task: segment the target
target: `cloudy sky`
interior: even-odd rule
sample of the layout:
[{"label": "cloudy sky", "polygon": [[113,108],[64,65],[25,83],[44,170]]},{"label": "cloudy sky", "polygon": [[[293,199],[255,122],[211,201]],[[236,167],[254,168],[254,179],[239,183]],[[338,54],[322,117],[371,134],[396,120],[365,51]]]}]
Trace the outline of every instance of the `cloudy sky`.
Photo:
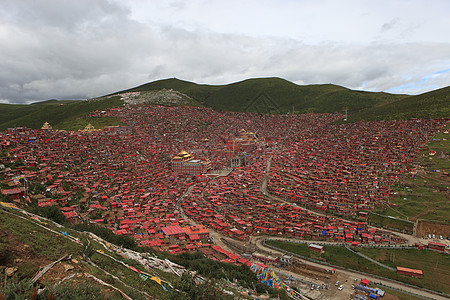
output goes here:
[{"label": "cloudy sky", "polygon": [[450,1],[444,0],[194,0],[0,0],[0,103],[26,103],[54,98],[61,99],[79,99],[95,97],[160,79],[174,77],[199,83],[224,84],[257,77],[280,77],[299,84],[332,83],[355,89],[396,93],[417,94],[450,85]]}]

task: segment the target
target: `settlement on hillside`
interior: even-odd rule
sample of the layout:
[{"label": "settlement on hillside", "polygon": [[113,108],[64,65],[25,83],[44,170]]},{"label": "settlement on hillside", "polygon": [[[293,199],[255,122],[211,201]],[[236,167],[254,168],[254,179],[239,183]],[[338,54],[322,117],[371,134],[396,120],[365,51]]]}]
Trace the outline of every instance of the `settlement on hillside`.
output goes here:
[{"label": "settlement on hillside", "polygon": [[[130,106],[91,113],[91,116],[118,116],[126,126],[107,128],[103,130],[71,132],[42,129],[14,128],[0,133],[2,154],[0,174],[10,186],[1,192],[19,202],[35,201],[40,206],[58,206],[70,222],[91,222],[110,229],[117,234],[131,235],[143,245],[170,252],[200,251],[215,259],[232,262],[246,262],[242,258],[211,244],[209,231],[213,230],[243,241],[248,240],[250,235],[284,235],[310,240],[340,241],[355,246],[359,244],[402,244],[405,240],[390,231],[369,228],[366,214],[387,200],[392,184],[409,173],[407,166],[425,143],[445,124],[444,120],[381,121],[339,125],[329,124],[344,117],[338,114],[266,115],[247,113],[219,112],[206,108],[186,107]],[[260,192],[264,176],[268,177],[267,192],[287,201],[275,200]],[[344,221],[341,217],[352,217],[356,221]],[[318,215],[310,210],[324,213]]]}]

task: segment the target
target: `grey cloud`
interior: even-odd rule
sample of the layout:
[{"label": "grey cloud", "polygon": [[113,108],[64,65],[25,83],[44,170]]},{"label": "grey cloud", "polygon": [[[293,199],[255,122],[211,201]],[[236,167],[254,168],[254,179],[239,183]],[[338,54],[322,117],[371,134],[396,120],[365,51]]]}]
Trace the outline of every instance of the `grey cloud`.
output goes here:
[{"label": "grey cloud", "polygon": [[19,1],[13,0],[3,0],[0,15],[13,23],[18,24],[24,27],[53,26],[67,30],[82,31],[91,25],[101,22],[107,22],[112,19],[123,18],[129,13],[128,9],[115,3],[105,0],[98,0],[94,1],[86,0],[69,1],[51,0],[23,0]]},{"label": "grey cloud", "polygon": [[387,23],[384,23],[381,28],[381,31],[384,32],[389,30],[395,26],[399,21],[401,19],[397,18],[394,18],[394,19]]},{"label": "grey cloud", "polygon": [[[131,19],[127,9],[106,1],[77,1],[54,1],[40,1],[48,5],[44,9],[33,6],[35,2],[7,1],[7,5],[0,8],[0,17],[6,15],[9,10],[13,11],[7,19],[0,18],[0,100],[18,103],[52,98],[75,99],[99,96],[161,78],[176,77],[201,83],[222,84],[254,77],[278,76],[293,81],[307,84],[320,83],[333,83],[356,89],[367,89],[375,91],[384,91],[399,86],[422,81],[424,76],[443,69],[450,64],[450,43],[419,44],[376,43],[368,45],[346,44],[330,42],[315,45],[307,44],[291,39],[261,37],[257,38],[243,35],[216,33],[205,30],[192,31],[172,26],[163,26],[143,24]],[[428,79],[425,89],[435,85],[442,86],[450,82],[448,74],[440,74]],[[47,21],[61,9],[71,10],[72,14],[68,20],[57,18]],[[414,87],[409,87],[405,92],[417,92]]]}]

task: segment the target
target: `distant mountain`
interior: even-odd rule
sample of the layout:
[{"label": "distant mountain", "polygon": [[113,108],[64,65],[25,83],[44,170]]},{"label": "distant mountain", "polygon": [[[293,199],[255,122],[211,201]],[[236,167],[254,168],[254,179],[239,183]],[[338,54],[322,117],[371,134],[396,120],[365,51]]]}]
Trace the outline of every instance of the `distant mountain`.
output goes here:
[{"label": "distant mountain", "polygon": [[[49,100],[29,105],[16,105],[0,104],[0,130],[16,126],[26,126],[32,128],[40,128],[44,122],[48,122],[56,128],[65,128],[65,124],[76,124],[75,119],[87,114],[92,111],[122,105],[126,103],[142,103],[166,105],[185,105],[210,107],[219,111],[233,111],[267,113],[306,113],[343,112],[347,108],[350,116],[348,121],[388,119],[431,118],[450,118],[450,87],[444,88],[415,96],[391,94],[380,92],[355,91],[344,87],[331,84],[305,85],[298,85],[280,78],[257,78],[224,85],[204,85],[172,78],[156,81],[87,101],[67,101]],[[139,92],[124,101],[123,93]]]},{"label": "distant mountain", "polygon": [[352,117],[353,120],[364,120],[387,119],[399,119],[422,118],[428,119],[431,118],[450,118],[450,86],[422,94],[399,99],[390,103],[387,103],[369,108],[355,113]]},{"label": "distant mountain", "polygon": [[0,130],[4,130],[11,127],[19,127],[23,126],[36,129],[41,127],[45,122],[49,122],[53,127],[55,129],[63,129],[58,127],[58,124],[70,121],[96,110],[102,110],[110,107],[123,105],[123,101],[118,97],[112,97],[108,99],[90,100],[79,101],[53,100],[39,102],[28,105],[0,104]]},{"label": "distant mountain", "polygon": [[294,110],[299,113],[313,112],[317,113],[326,112],[342,112],[346,107],[353,112],[373,107],[377,105],[384,104],[407,97],[407,95],[395,95],[382,93],[355,91],[339,86],[330,84],[314,85],[298,85],[280,78],[258,78],[225,85],[201,85],[177,79],[170,79],[160,80],[142,85],[122,92],[140,92],[165,89],[173,89],[191,97],[203,105],[221,111],[240,111],[274,113],[288,113]]}]

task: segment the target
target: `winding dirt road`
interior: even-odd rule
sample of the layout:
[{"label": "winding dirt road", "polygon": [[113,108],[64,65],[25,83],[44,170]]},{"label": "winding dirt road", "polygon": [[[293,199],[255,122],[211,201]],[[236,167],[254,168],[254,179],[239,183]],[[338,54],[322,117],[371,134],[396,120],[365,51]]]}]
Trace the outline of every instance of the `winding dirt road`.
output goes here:
[{"label": "winding dirt road", "polygon": [[[269,175],[272,161],[272,155],[267,160],[266,168],[260,188],[261,193],[272,200],[300,208],[313,214],[325,217],[328,217],[328,215],[300,206],[295,203],[287,201],[279,197],[272,195],[268,191],[268,184],[270,177]],[[403,238],[407,241],[405,245],[413,246],[417,243],[427,244],[429,240],[421,238],[411,235],[398,232],[395,232],[395,234]],[[382,230],[385,231],[386,229],[370,225],[369,224],[368,228],[374,228],[378,230]],[[345,221],[352,223],[353,221],[340,218]],[[444,243],[448,244],[448,241],[443,240]]]},{"label": "winding dirt road", "polygon": [[[358,273],[338,268],[341,274],[353,279],[354,278],[361,278],[363,277],[373,282],[380,283],[388,287],[405,291],[418,295],[439,300],[448,298],[417,288],[410,287],[387,279],[382,279],[368,275],[362,275]],[[326,215],[297,205],[295,203],[289,202],[281,198],[269,194],[267,189],[269,180],[269,174],[272,160],[272,156],[270,156],[267,161],[265,172],[260,188],[262,194],[273,200],[301,208],[313,214],[327,217]],[[257,250],[274,255],[282,255],[284,252],[272,249],[264,245],[264,239],[274,239],[292,241],[292,238],[260,236],[250,236],[249,243],[244,243],[232,240],[236,243],[246,246],[256,247]],[[232,253],[240,254],[223,242],[224,239],[230,239],[220,233],[210,230],[209,230],[215,244]],[[413,245],[418,242],[425,243],[428,241],[411,235],[396,232],[394,233],[406,239],[407,241],[407,245]],[[197,224],[195,221],[187,217],[179,203],[183,198],[187,196],[195,185],[193,185],[177,200],[177,208],[180,212],[182,217],[193,224]],[[305,264],[316,267],[322,268],[328,270],[332,269],[331,267],[321,264],[309,261],[302,260]],[[369,226],[372,228],[376,228],[380,230],[385,230],[374,226]],[[292,273],[283,269],[282,272],[287,273]],[[310,242],[321,243],[316,241],[310,241]],[[311,279],[313,282],[318,280]],[[308,241],[302,240],[302,242],[308,242]],[[329,244],[334,242],[325,242]],[[343,219],[346,221],[352,221]]]}]

